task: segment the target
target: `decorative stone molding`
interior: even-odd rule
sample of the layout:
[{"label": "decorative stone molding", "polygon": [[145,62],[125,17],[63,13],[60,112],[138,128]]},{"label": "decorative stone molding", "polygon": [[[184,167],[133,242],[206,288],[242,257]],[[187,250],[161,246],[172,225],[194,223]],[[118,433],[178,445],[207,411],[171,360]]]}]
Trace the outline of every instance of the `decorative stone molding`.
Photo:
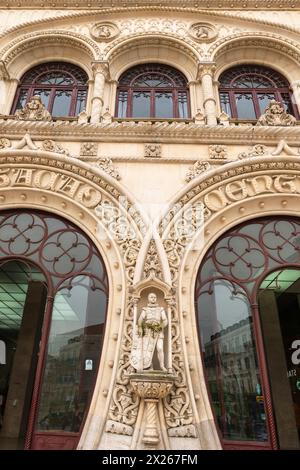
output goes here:
[{"label": "decorative stone molding", "polygon": [[189,29],[189,33],[192,38],[198,42],[210,42],[214,41],[218,34],[218,32],[214,25],[213,25],[209,23],[193,23]]},{"label": "decorative stone molding", "polygon": [[85,110],[81,111],[78,115],[78,124],[86,124],[88,123],[88,119],[89,117],[86,111]]},{"label": "decorative stone molding", "polygon": [[127,424],[120,423],[116,421],[108,420],[106,423],[106,432],[131,436],[133,433],[133,428],[130,426],[125,425]]},{"label": "decorative stone molding", "polygon": [[113,164],[112,160],[109,158],[102,158],[97,161],[97,165],[103,170],[111,176],[116,179],[120,181],[121,177],[118,170]]},{"label": "decorative stone molding", "polygon": [[199,63],[198,68],[197,79],[199,80],[203,80],[203,77],[208,76],[213,78],[216,70],[216,66],[215,62],[202,62],[204,63]]},{"label": "decorative stone molding", "polygon": [[296,118],[293,116],[285,112],[284,106],[279,102],[272,100],[267,107],[264,114],[260,116],[257,122],[256,126],[292,126],[296,124]]},{"label": "decorative stone molding", "polygon": [[238,155],[238,159],[242,159],[256,157],[264,156],[264,155],[268,154],[268,149],[265,145],[259,144],[257,144],[253,146],[246,152],[242,152]]},{"label": "decorative stone molding", "polygon": [[202,126],[206,125],[205,124],[205,117],[203,113],[199,110],[197,110],[197,114],[196,112],[194,119],[195,124]]},{"label": "decorative stone molding", "polygon": [[272,152],[273,157],[274,156],[277,156],[284,152],[286,155],[295,156],[300,156],[300,150],[298,149],[296,150],[290,147],[284,139],[279,141],[277,148]]},{"label": "decorative stone molding", "polygon": [[4,80],[5,81],[10,79],[10,77],[5,64],[2,59],[1,61],[0,59],[0,80]]},{"label": "decorative stone molding", "polygon": [[103,75],[105,79],[108,79],[109,77],[109,63],[106,61],[96,61],[92,63],[92,68],[94,75],[99,74]]},{"label": "decorative stone molding", "polygon": [[98,42],[107,42],[112,40],[119,34],[119,30],[115,23],[109,22],[100,22],[95,24],[90,28],[90,33],[92,38]]},{"label": "decorative stone molding", "polygon": [[162,148],[161,144],[149,143],[147,144],[145,144],[144,157],[155,158],[160,158],[162,154]]},{"label": "decorative stone molding", "polygon": [[52,119],[51,114],[47,111],[45,107],[42,103],[40,95],[35,95],[21,110],[17,110],[15,114],[18,120],[31,120],[38,121],[36,120],[51,121]]},{"label": "decorative stone molding", "polygon": [[230,116],[226,113],[223,110],[218,117],[218,121],[219,125],[226,126],[224,127],[229,126],[230,122]]},{"label": "decorative stone molding", "polygon": [[209,146],[209,158],[215,160],[225,160],[228,158],[227,147],[223,145],[213,145]]},{"label": "decorative stone molding", "polygon": [[23,53],[36,47],[40,47],[48,45],[60,45],[64,46],[66,45],[85,52],[90,59],[94,60],[99,59],[102,55],[100,50],[96,43],[87,36],[65,30],[43,30],[45,31],[24,34],[21,38],[14,39],[9,43],[0,51],[0,55],[6,65],[13,61],[14,58]]},{"label": "decorative stone molding", "polygon": [[191,167],[190,167],[185,179],[186,182],[190,182],[193,179],[201,174],[206,172],[210,170],[211,169],[211,165],[206,161],[199,160]]},{"label": "decorative stone molding", "polygon": [[96,157],[98,152],[98,144],[94,142],[82,142],[80,146],[80,157]]},{"label": "decorative stone molding", "polygon": [[181,426],[174,428],[170,428],[168,431],[168,435],[171,437],[187,437],[196,438],[197,436],[195,426],[191,425],[184,425],[186,426]]},{"label": "decorative stone molding", "polygon": [[221,55],[237,48],[241,48],[250,47],[254,49],[259,48],[263,45],[265,49],[276,50],[286,55],[291,58],[293,58],[298,62],[300,58],[300,53],[298,44],[296,42],[289,39],[273,33],[250,31],[252,32],[240,32],[226,37],[226,41],[222,38],[212,44],[207,54],[207,56],[211,58],[215,61],[217,61]]},{"label": "decorative stone molding", "polygon": [[144,265],[143,278],[155,277],[159,279],[162,279],[162,270],[161,265],[157,251],[156,244],[154,240],[153,238],[150,243]]}]

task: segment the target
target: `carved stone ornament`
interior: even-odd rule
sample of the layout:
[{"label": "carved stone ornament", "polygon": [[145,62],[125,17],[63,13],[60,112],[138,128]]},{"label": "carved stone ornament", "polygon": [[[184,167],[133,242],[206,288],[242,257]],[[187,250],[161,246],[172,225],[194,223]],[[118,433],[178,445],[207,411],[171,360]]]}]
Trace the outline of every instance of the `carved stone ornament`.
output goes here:
[{"label": "carved stone ornament", "polygon": [[151,143],[147,144],[145,144],[145,151],[144,156],[146,157],[159,158],[161,157],[162,149],[161,144]]},{"label": "carved stone ornament", "polygon": [[210,159],[221,160],[225,160],[228,158],[227,147],[223,145],[212,145],[210,146],[209,147],[209,157]]},{"label": "carved stone ornament", "polygon": [[252,147],[246,152],[241,152],[238,156],[239,159],[242,159],[256,157],[260,157],[266,155],[268,152],[268,150],[266,146],[261,144],[257,144]]},{"label": "carved stone ornament", "polygon": [[160,373],[156,371],[152,374],[148,373],[140,374],[132,374],[130,380],[133,390],[139,397],[144,399],[146,404],[145,417],[145,426],[142,441],[148,449],[156,449],[160,441],[160,436],[158,430],[158,404],[159,400],[164,398],[169,395],[176,379],[176,377],[170,374]]},{"label": "carved stone ornament", "polygon": [[40,95],[35,95],[25,106],[22,110],[17,110],[15,114],[18,119],[21,120],[47,121],[51,121],[52,118],[50,113],[46,109],[42,103]]},{"label": "carved stone ornament", "polygon": [[121,177],[118,170],[113,164],[112,160],[109,158],[102,158],[97,161],[97,166],[99,167],[111,176],[116,179],[120,181]]},{"label": "carved stone ornament", "polygon": [[191,180],[195,178],[201,174],[210,170],[211,169],[211,165],[206,161],[202,161],[200,160],[196,162],[195,163],[192,167],[189,168],[189,172],[187,173],[186,178],[185,177],[186,182],[190,182]]},{"label": "carved stone ornament", "polygon": [[155,277],[158,279],[162,279],[162,270],[160,260],[157,251],[156,245],[154,239],[152,239],[149,245],[149,247],[145,261],[144,266],[144,270],[143,274],[144,278]]},{"label": "carved stone ornament", "polygon": [[0,138],[0,150],[9,148],[11,145],[11,143],[9,139],[5,138]]},{"label": "carved stone ornament", "polygon": [[52,140],[48,139],[42,142],[42,149],[46,151],[57,153],[68,156],[68,157],[72,157],[68,150],[64,149],[60,144]]},{"label": "carved stone ornament", "polygon": [[213,25],[209,23],[201,23],[203,22],[199,23],[192,24],[189,30],[189,35],[195,40],[199,42],[212,42],[217,37],[218,33],[218,32],[214,25]]},{"label": "carved stone ornament", "polygon": [[296,118],[293,116],[285,112],[283,105],[279,102],[272,100],[267,107],[264,114],[260,117],[256,125],[259,126],[294,126],[296,123]]},{"label": "carved stone ornament", "polygon": [[96,157],[97,156],[98,148],[98,144],[94,142],[82,142],[80,148],[80,156],[92,157]]},{"label": "carved stone ornament", "polygon": [[97,41],[100,42],[107,42],[113,40],[119,34],[119,30],[117,26],[113,23],[109,22],[101,22],[94,24],[90,29],[90,33],[92,38]]}]

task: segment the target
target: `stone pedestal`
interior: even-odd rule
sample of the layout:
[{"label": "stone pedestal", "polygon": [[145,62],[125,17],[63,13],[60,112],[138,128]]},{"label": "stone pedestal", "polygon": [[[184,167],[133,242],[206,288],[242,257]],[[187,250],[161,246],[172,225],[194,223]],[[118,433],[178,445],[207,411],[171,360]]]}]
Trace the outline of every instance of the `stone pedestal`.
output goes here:
[{"label": "stone pedestal", "polygon": [[171,374],[159,371],[148,371],[134,374],[133,373],[130,377],[131,384],[135,393],[145,400],[146,410],[146,424],[142,440],[148,449],[156,449],[160,441],[158,429],[158,419],[157,417],[159,400],[165,398],[170,392],[173,386],[175,380],[175,376]]}]

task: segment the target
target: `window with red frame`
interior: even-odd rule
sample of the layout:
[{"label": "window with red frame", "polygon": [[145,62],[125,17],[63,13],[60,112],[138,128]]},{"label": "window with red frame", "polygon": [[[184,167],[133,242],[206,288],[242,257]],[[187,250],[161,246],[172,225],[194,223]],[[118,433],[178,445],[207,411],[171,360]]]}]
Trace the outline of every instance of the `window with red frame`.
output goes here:
[{"label": "window with red frame", "polygon": [[82,69],[73,64],[58,62],[50,62],[52,63],[41,64],[31,69],[24,74],[20,81],[12,109],[12,115],[19,109],[22,109],[31,98],[35,95],[40,95],[43,103],[46,108],[54,117],[75,116],[85,109],[88,86],[88,76]]},{"label": "window with red frame", "polygon": [[219,77],[220,87],[220,101],[222,110],[234,119],[247,120],[256,120],[263,114],[268,104],[272,99],[281,102],[288,113],[298,118],[298,113],[296,107],[292,101],[292,95],[288,81],[278,72],[260,65],[242,65],[227,70]]},{"label": "window with red frame", "polygon": [[141,64],[128,70],[120,77],[117,96],[116,116],[120,118],[177,118],[186,119],[190,117],[189,106],[189,96],[187,82],[186,78],[177,70],[169,66],[158,64]]}]

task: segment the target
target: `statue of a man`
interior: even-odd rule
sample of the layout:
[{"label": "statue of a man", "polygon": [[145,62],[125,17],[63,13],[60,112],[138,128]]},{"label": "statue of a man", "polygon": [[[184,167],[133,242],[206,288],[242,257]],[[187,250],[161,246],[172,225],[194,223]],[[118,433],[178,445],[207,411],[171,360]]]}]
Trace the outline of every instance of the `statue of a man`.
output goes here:
[{"label": "statue of a man", "polygon": [[159,364],[161,370],[165,372],[167,371],[164,364],[164,353],[163,349],[164,337],[164,329],[168,323],[166,314],[164,308],[159,306],[157,303],[157,297],[155,293],[150,293],[148,296],[148,305],[142,309],[142,311],[137,323],[137,334],[134,335],[131,359],[131,363],[134,368],[139,371],[147,369],[152,366],[153,356],[156,348]]}]

